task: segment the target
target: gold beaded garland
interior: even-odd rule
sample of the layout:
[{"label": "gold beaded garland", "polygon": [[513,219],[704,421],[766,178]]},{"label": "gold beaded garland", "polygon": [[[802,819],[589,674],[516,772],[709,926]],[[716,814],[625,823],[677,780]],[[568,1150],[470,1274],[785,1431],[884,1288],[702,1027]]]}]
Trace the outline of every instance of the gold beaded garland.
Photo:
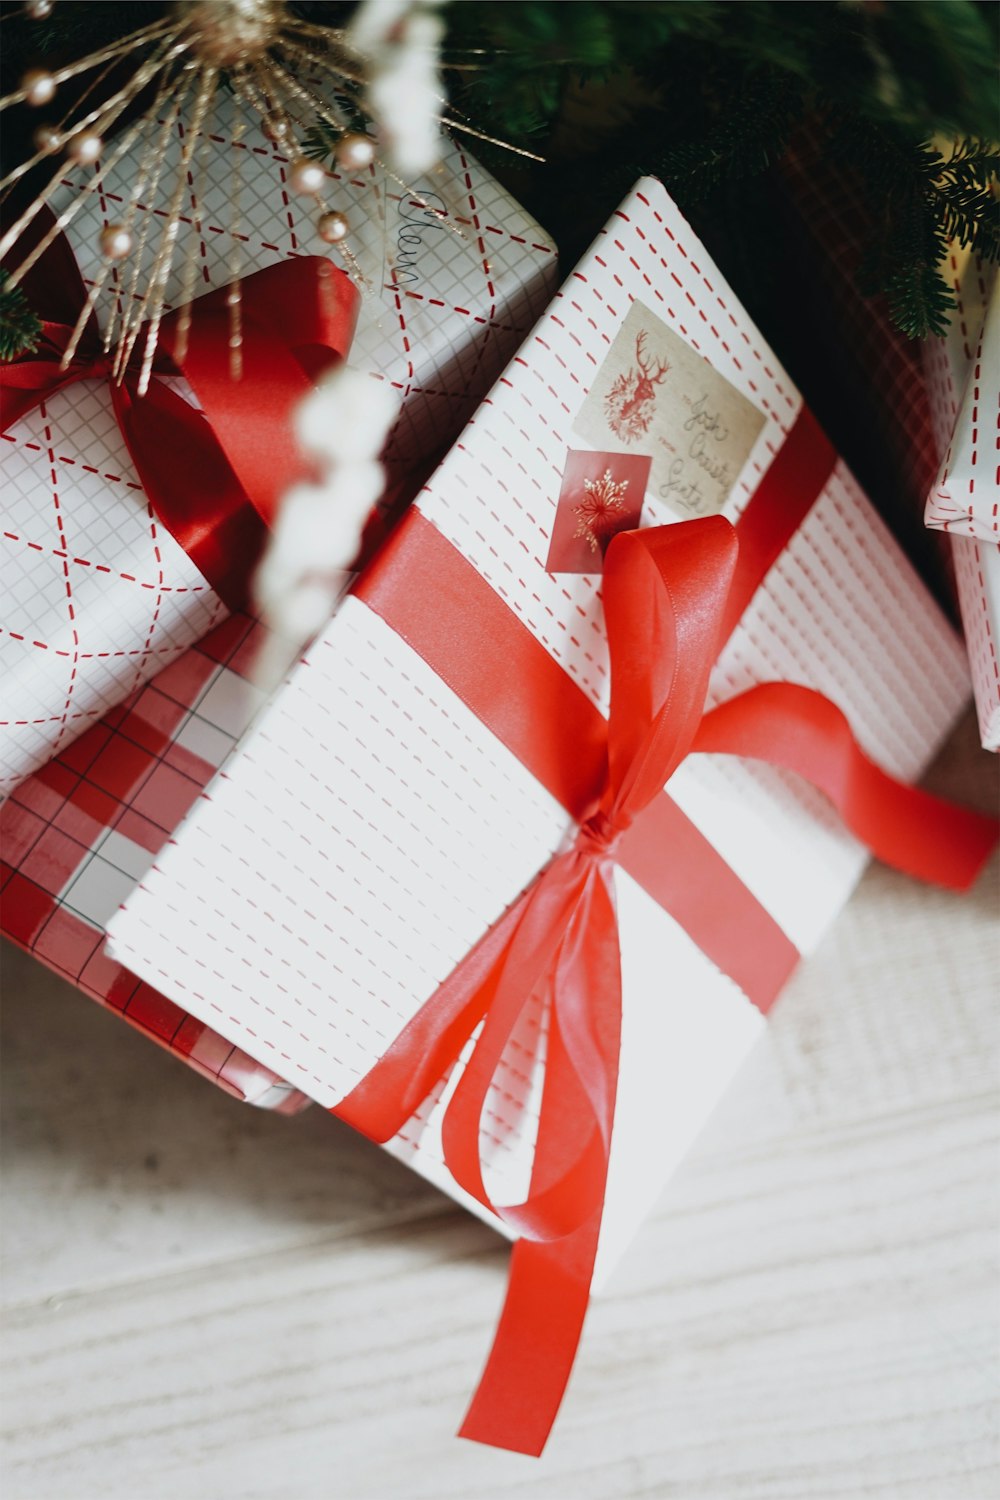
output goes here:
[{"label": "gold beaded garland", "polygon": [[288,175],[289,184],[293,191],[301,195],[314,196],[322,192],[326,182],[326,172],[321,163],[304,157],[298,157],[290,163]]},{"label": "gold beaded garland", "polygon": [[375,157],[375,144],[370,137],[360,132],[351,131],[344,134],[337,143],[334,150],[335,159],[340,166],[349,170],[363,169],[371,165]]},{"label": "gold beaded garland", "polygon": [[[220,93],[231,94],[239,107],[232,128],[230,182],[229,272],[235,290],[229,299],[230,347],[238,357],[242,338],[240,279],[243,212],[240,197],[247,151],[241,109],[255,113],[280,163],[287,190],[305,197],[318,237],[333,247],[359,285],[368,284],[348,244],[352,234],[345,214],[327,208],[327,185],[335,173],[305,154],[309,139],[345,174],[367,171],[379,160],[367,96],[378,70],[341,29],[304,18],[288,0],[169,0],[148,23],[50,71],[39,65],[25,72],[20,85],[0,100],[0,112],[16,104],[45,105],[58,94],[61,106],[66,83],[90,74],[86,87],[71,87],[69,104],[58,123],[39,122],[33,132],[35,152],[4,179],[10,186],[45,158],[61,153],[84,170],[86,193],[100,190],[109,171],[134,159],[134,186],[121,222],[107,225],[99,239],[103,259],[64,351],[61,368],[69,368],[101,291],[111,285],[117,300],[110,324],[117,336],[112,375],[120,381],[142,338],[137,389],[143,395],[149,382],[176,249],[191,218],[184,211],[199,170],[208,182],[209,142],[218,141],[211,114]],[[46,181],[0,236],[0,253],[21,246],[20,262],[9,270],[10,286],[17,287],[42,255],[48,240],[33,243],[24,233],[36,215],[59,192],[66,173],[53,159]],[[138,248],[162,216],[154,273],[144,284]],[[196,216],[189,234],[182,288],[192,291],[197,273],[199,232]],[[20,0],[22,16],[37,23],[52,13],[55,0]],[[130,290],[115,286],[114,265],[131,254]],[[155,202],[161,175],[175,182],[163,208]],[[182,111],[190,104],[176,159],[172,146]],[[389,8],[402,14],[410,0],[393,0]],[[332,257],[320,256],[320,264],[333,276]],[[483,136],[471,126],[450,119],[452,126]],[[59,216],[62,224],[76,211],[76,202]],[[241,360],[233,358],[230,368],[237,379]],[[449,223],[446,227],[461,239],[462,231]]]},{"label": "gold beaded garland", "polygon": [[316,226],[320,237],[325,243],[334,244],[341,242],[347,235],[349,231],[349,223],[346,216],[342,212],[335,210],[330,210],[320,215]]},{"label": "gold beaded garland", "polygon": [[133,244],[133,238],[131,233],[125,225],[115,223],[108,225],[101,231],[99,243],[102,255],[109,260],[116,261],[124,259],[131,251]]},{"label": "gold beaded garland", "polygon": [[42,106],[52,101],[56,91],[56,84],[52,75],[44,70],[40,69],[30,69],[23,77],[21,86],[25,93],[26,102],[33,107]]}]

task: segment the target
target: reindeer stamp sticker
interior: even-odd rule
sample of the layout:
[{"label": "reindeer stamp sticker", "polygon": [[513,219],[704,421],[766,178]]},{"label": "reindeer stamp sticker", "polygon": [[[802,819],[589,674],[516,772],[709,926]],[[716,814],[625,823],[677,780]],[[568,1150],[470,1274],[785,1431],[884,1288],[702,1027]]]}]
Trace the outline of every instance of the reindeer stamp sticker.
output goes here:
[{"label": "reindeer stamp sticker", "polygon": [[653,312],[637,301],[632,304],[574,424],[574,431],[601,452],[610,450],[649,455],[652,463],[648,492],[683,518],[716,514],[722,509],[766,421],[763,413]]}]

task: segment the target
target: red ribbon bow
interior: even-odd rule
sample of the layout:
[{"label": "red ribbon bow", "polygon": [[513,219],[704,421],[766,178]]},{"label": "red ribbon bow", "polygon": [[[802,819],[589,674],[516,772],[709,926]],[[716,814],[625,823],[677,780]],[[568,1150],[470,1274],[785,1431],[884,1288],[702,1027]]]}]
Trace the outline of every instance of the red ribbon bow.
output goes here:
[{"label": "red ribbon bow", "polygon": [[[649,888],[627,832],[633,823],[676,892],[686,880],[683,824],[674,847],[658,841],[666,781],[692,750],[747,755],[795,771],[829,794],[848,827],[882,858],[911,874],[960,889],[970,884],[997,839],[993,821],[893,781],[862,753],[841,711],[815,691],[786,683],[762,684],[704,715],[708,676],[749,588],[739,571],[737,531],[720,517],[623,534],[612,540],[605,559],[603,593],[612,681],[609,719],[566,696],[570,711],[515,725],[511,702],[542,704],[565,674],[417,510],[356,590],[511,744],[544,737],[554,724],[556,744],[531,745],[532,768],[581,821],[575,841],[549,864],[436,991],[335,1113],[375,1140],[387,1141],[401,1129],[483,1025],[442,1119],[444,1159],[456,1182],[517,1232],[507,1296],[489,1361],[461,1431],[463,1436],[537,1455],[544,1446],[572,1367],[589,1297],[605,1192],[618,1072],[622,990],[613,872],[616,855]],[[522,1203],[498,1204],[486,1187],[479,1142],[483,1110],[503,1053],[524,1008],[540,992],[550,1003],[546,1064],[529,1192]],[[768,999],[794,951],[778,930],[777,959],[763,960],[763,992]],[[678,917],[692,897],[661,895],[657,898]],[[766,567],[768,544],[746,548],[752,568]],[[773,942],[765,912],[755,934],[763,949]],[[711,904],[717,890],[696,890],[695,903]],[[492,643],[482,654],[467,650],[473,638]],[[685,923],[709,952],[695,921]],[[794,442],[816,430],[805,421]],[[593,794],[581,803],[579,789],[589,783]]]},{"label": "red ribbon bow", "polygon": [[[230,371],[228,287],[216,290],[193,301],[186,352],[178,354],[179,311],[166,316],[161,325],[152,381],[144,397],[137,396],[137,370],[130,365],[121,384],[112,378],[113,355],[105,352],[95,318],[88,319],[71,365],[64,372],[59,367],[87,293],[67,239],[58,234],[25,279],[25,292],[44,317],[40,349],[0,368],[0,428],[5,429],[70,383],[85,379],[108,378],[115,414],[146,494],[158,517],[231,609],[245,603],[247,586],[281,496],[304,471],[293,437],[291,414],[324,370],[347,354],[353,335],[360,295],[351,280],[322,257],[296,257],[252,273],[242,281],[242,378],[235,380]],[[38,215],[19,242],[19,253],[29,253],[55,222],[47,212]],[[200,412],[160,378],[183,374],[202,405]]]}]

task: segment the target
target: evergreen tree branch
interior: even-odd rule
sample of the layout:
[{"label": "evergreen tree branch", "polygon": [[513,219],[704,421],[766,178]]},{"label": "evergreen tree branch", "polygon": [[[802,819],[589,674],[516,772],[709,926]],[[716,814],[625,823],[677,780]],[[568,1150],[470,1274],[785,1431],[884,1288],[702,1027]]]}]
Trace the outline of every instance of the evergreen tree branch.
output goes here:
[{"label": "evergreen tree branch", "polygon": [[[800,125],[820,117],[828,121],[827,161],[858,180],[875,209],[858,286],[886,296],[895,323],[914,337],[941,327],[949,295],[935,268],[942,245],[952,238],[990,259],[1000,255],[1000,235],[995,196],[1000,151],[991,143],[999,116],[995,62],[1000,7],[974,0],[909,0],[905,3],[871,4],[845,0],[455,0],[443,10],[448,27],[446,52],[456,64],[447,81],[455,103],[476,125],[502,139],[552,155],[552,166],[531,171],[483,143],[479,154],[536,208],[570,250],[580,247],[602,221],[607,204],[644,170],[660,174],[684,210],[730,220],[737,199],[745,212]],[[42,55],[56,63],[113,40],[167,7],[134,0],[90,0],[57,6],[43,23],[15,19],[22,7],[0,0],[5,16],[5,90]],[[293,10],[314,22],[342,25],[354,8],[344,0],[293,0]],[[767,251],[758,226],[739,250],[742,224],[732,224],[733,251],[747,268],[751,253],[761,258],[760,278],[767,278]],[[17,160],[31,147],[29,111],[6,132],[5,152]],[[330,157],[333,133],[317,119],[303,144],[308,154]],[[938,154],[926,141],[956,139],[951,154]]]},{"label": "evergreen tree branch", "polygon": [[14,360],[26,353],[32,353],[37,349],[42,333],[41,322],[29,305],[21,287],[7,287],[7,273],[0,270],[0,361],[7,362]]}]

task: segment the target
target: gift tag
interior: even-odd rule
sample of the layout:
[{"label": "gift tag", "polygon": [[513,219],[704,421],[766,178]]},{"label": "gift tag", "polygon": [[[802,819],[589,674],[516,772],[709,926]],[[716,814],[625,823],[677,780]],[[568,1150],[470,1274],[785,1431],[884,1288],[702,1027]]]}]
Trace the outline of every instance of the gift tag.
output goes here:
[{"label": "gift tag", "polygon": [[626,315],[575,422],[573,430],[600,451],[616,450],[647,455],[651,459],[650,494],[683,518],[716,514],[722,510],[766,421],[764,413],[638,299]]}]

